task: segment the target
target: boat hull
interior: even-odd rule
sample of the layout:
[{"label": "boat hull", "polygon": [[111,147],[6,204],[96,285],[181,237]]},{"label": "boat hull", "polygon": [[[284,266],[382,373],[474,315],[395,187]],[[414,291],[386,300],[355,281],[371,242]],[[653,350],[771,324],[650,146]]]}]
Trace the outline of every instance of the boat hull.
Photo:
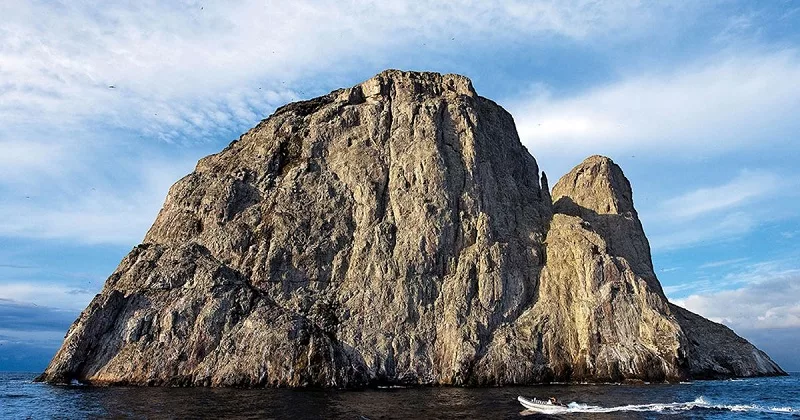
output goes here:
[{"label": "boat hull", "polygon": [[565,412],[567,409],[567,407],[553,404],[547,401],[543,401],[535,399],[529,399],[518,395],[518,400],[523,407],[530,411],[547,414],[553,414]]}]

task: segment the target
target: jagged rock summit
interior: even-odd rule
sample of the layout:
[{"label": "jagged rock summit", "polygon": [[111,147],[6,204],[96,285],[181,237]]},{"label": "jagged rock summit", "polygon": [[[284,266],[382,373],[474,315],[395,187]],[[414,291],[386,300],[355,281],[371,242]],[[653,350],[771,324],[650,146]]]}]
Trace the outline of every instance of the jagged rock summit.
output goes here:
[{"label": "jagged rock summit", "polygon": [[654,272],[647,240],[633,205],[631,186],[618,166],[606,157],[592,156],[556,183],[551,194],[533,158],[520,142],[511,116],[495,103],[478,95],[464,76],[388,70],[352,88],[284,106],[219,153],[200,160],[194,172],[175,183],[145,241],[130,252],[68,332],[63,345],[39,381],[102,384],[246,386],[318,386],[355,387],[386,383],[468,385],[519,384],[552,381],[680,380],[685,378],[772,375],[784,373],[769,357],[726,328],[668,303]]}]

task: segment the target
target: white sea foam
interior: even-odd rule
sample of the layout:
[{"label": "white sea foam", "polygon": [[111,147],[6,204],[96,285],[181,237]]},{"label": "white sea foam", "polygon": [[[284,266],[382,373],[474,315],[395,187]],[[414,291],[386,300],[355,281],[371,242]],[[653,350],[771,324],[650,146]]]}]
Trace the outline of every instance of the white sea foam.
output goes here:
[{"label": "white sea foam", "polygon": [[753,404],[749,405],[745,404],[732,405],[714,404],[709,402],[701,396],[690,402],[659,403],[649,404],[628,405],[612,407],[603,407],[577,403],[573,402],[562,408],[553,407],[552,411],[548,410],[548,414],[580,413],[602,413],[625,412],[675,412],[688,411],[696,409],[717,410],[723,411],[746,412],[776,413],[789,414],[799,413],[798,409],[791,407],[766,407]]}]

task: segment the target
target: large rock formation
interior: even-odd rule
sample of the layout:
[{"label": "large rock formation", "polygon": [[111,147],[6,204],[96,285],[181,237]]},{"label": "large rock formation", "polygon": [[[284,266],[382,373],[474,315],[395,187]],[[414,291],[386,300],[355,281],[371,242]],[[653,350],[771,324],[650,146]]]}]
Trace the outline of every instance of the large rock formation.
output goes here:
[{"label": "large rock formation", "polygon": [[283,107],[218,154],[201,159],[194,172],[176,183],[143,243],[132,250],[68,332],[64,344],[39,380],[54,382],[80,381],[97,384],[137,384],[352,387],[380,383],[452,384],[457,385],[528,383],[555,380],[677,380],[691,377],[768,375],[784,373],[763,353],[722,326],[668,303],[653,271],[648,244],[634,208],[630,185],[617,165],[605,157],[591,157],[559,181],[551,195],[535,161],[519,141],[512,117],[495,103],[476,94],[469,80],[461,76],[387,71],[355,87]]}]

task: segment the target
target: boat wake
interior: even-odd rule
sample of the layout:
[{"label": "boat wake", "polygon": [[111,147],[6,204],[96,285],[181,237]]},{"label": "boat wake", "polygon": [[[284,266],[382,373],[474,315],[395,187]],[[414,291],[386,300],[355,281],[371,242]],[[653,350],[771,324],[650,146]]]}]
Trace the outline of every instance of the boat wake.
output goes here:
[{"label": "boat wake", "polygon": [[[659,403],[650,404],[628,405],[612,407],[603,407],[577,403],[573,402],[563,407],[552,407],[548,409],[547,414],[586,413],[642,412],[660,412],[667,413],[682,412],[694,410],[728,411],[735,412],[773,413],[780,414],[793,414],[800,413],[797,409],[790,407],[768,407],[756,405],[733,405],[713,404],[707,401],[702,396],[690,402]],[[522,413],[534,413],[537,411],[526,410]]]}]

